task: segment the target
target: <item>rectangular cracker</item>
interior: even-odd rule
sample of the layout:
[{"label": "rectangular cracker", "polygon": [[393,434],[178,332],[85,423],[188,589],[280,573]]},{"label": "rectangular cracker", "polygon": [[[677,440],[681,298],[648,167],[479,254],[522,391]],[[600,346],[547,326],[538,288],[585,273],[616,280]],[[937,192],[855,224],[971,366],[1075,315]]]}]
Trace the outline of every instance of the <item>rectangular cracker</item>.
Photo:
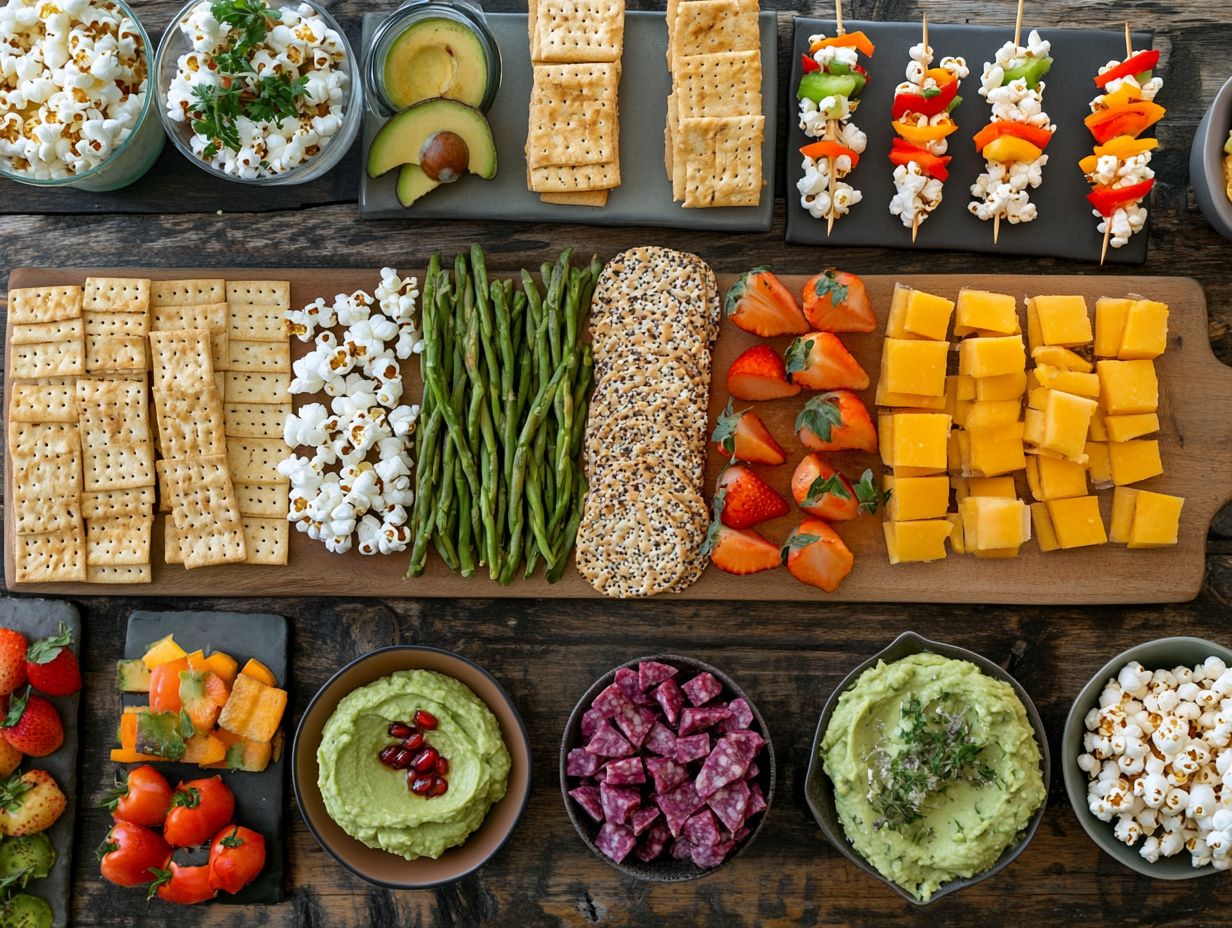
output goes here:
[{"label": "rectangular cracker", "polygon": [[241,340],[231,337],[229,341],[229,359],[228,370],[243,372],[280,371],[291,372],[290,346],[288,340],[274,341],[253,341]]},{"label": "rectangular cracker", "polygon": [[155,502],[155,492],[152,486],[125,489],[87,492],[81,494],[80,501],[81,516],[85,519],[107,519],[122,516],[145,516],[152,515]]},{"label": "rectangular cracker", "polygon": [[227,442],[227,458],[234,480],[243,483],[249,483],[283,485],[288,483],[288,479],[277,472],[277,464],[288,456],[289,450],[281,438],[273,439],[249,438],[234,438]]},{"label": "rectangular cracker", "polygon": [[13,379],[33,379],[77,375],[85,373],[85,352],[84,339],[33,344],[12,344],[9,351],[10,372]]},{"label": "rectangular cracker", "polygon": [[570,166],[553,166],[528,169],[530,190],[540,193],[562,193],[614,188],[619,186],[621,181],[620,168],[618,163],[611,163]]},{"label": "rectangular cracker", "polygon": [[290,310],[290,281],[264,280],[252,280],[250,281],[226,281],[226,301],[231,304],[246,304],[275,307],[282,311]]},{"label": "rectangular cracker", "polygon": [[81,493],[83,481],[81,452],[75,451],[69,455],[59,456],[54,458],[36,457],[18,459],[14,457],[12,461],[14,485],[23,485],[30,488],[31,493],[62,497],[75,497]]},{"label": "rectangular cracker", "polygon": [[145,371],[149,369],[149,364],[145,337],[138,335],[85,335],[85,371],[91,373],[98,373],[136,371]]},{"label": "rectangular cracker", "polygon": [[542,202],[563,205],[595,207],[606,207],[610,190],[603,189],[592,191],[579,191],[568,193],[543,193],[539,195]]},{"label": "rectangular cracker", "polygon": [[228,372],[224,376],[223,400],[225,404],[236,403],[259,403],[289,406],[291,401],[289,392],[290,382],[290,372],[251,373],[247,372]]},{"label": "rectangular cracker", "polygon": [[677,126],[682,120],[691,118],[760,115],[762,111],[761,84],[761,64],[759,51],[721,52],[687,57],[680,60],[674,77],[673,92],[677,108]]},{"label": "rectangular cracker", "polygon": [[150,327],[150,314],[134,312],[105,312],[89,311],[84,314],[84,334],[88,336],[92,335],[115,336],[134,336],[143,337],[148,334]]},{"label": "rectangular cracker", "polygon": [[20,582],[38,582],[81,581],[86,579],[85,533],[80,527],[38,534],[16,536],[14,540],[15,581]]},{"label": "rectangular cracker", "polygon": [[233,485],[240,513],[244,516],[285,519],[288,513],[289,497],[288,487],[271,484],[263,484],[234,481]]},{"label": "rectangular cracker", "polygon": [[125,415],[139,419],[144,427],[138,437],[143,440],[148,438],[148,395],[144,380],[118,377],[80,378],[75,385],[79,413],[85,408],[115,407]]},{"label": "rectangular cracker", "polygon": [[11,457],[15,460],[22,460],[40,458],[52,459],[72,454],[80,451],[80,439],[78,429],[75,423],[37,423],[10,421],[8,429],[8,445]]},{"label": "rectangular cracker", "polygon": [[86,579],[88,583],[109,584],[129,584],[150,583],[152,579],[151,565],[146,563],[141,565],[126,565],[122,566],[100,565],[87,565],[86,574]]},{"label": "rectangular cracker", "polygon": [[224,429],[226,437],[253,438],[281,438],[284,434],[287,415],[290,410],[286,404],[229,403],[224,406]]},{"label": "rectangular cracker", "polygon": [[619,62],[623,49],[625,6],[623,0],[538,0],[535,12],[535,60],[546,62]]},{"label": "rectangular cracker", "polygon": [[194,526],[238,523],[240,517],[234,496],[229,465],[225,454],[177,459],[164,459],[163,466],[173,518],[177,527],[183,532]]},{"label": "rectangular cracker", "polygon": [[141,278],[91,278],[86,279],[82,304],[84,312],[101,312],[148,313],[150,302],[150,280]]},{"label": "rectangular cracker", "polygon": [[148,442],[143,444],[117,445],[83,448],[82,455],[83,487],[87,491],[115,490],[155,485],[155,476],[152,444]]},{"label": "rectangular cracker", "polygon": [[21,345],[78,340],[83,337],[85,330],[82,318],[39,323],[13,324],[9,341],[13,345]]},{"label": "rectangular cracker", "polygon": [[9,411],[9,421],[75,423],[77,418],[75,377],[52,377],[26,381],[13,381],[10,388]]},{"label": "rectangular cracker", "polygon": [[183,555],[180,545],[178,531],[175,526],[173,518],[164,519],[164,561],[168,564],[183,564]]},{"label": "rectangular cracker", "polygon": [[230,311],[227,329],[229,335],[232,339],[246,341],[286,342],[289,336],[285,311],[274,305],[245,304],[237,303]]},{"label": "rectangular cracker", "polygon": [[229,360],[229,342],[227,329],[229,314],[227,302],[206,304],[182,304],[154,307],[151,311],[151,330],[156,331],[170,331],[192,329],[204,329],[209,331],[212,364],[216,372],[227,368]]},{"label": "rectangular cracker", "polygon": [[268,518],[244,518],[242,522],[246,549],[246,563],[286,566],[289,544],[289,524],[286,519]]},{"label": "rectangular cracker", "polygon": [[204,390],[190,394],[178,393],[156,397],[157,420],[164,457],[172,459],[219,455],[224,455],[226,446],[221,398],[212,386]]},{"label": "rectangular cracker", "polygon": [[561,165],[588,165],[615,161],[618,157],[618,116],[617,89],[620,69],[618,64],[605,63],[535,64],[533,90],[531,94],[526,154],[530,169]]},{"label": "rectangular cracker", "polygon": [[150,287],[150,307],[162,307],[180,305],[195,305],[226,302],[226,281],[220,279],[192,279],[157,281],[152,281]]},{"label": "rectangular cracker", "polygon": [[11,289],[8,295],[8,320],[14,324],[45,323],[80,318],[82,313],[83,291],[82,286],[68,285]]},{"label": "rectangular cracker", "polygon": [[757,0],[692,0],[692,2],[676,3],[669,25],[670,40],[668,53],[671,71],[675,74],[682,58],[694,55],[718,52],[738,52],[760,50],[760,38]]},{"label": "rectangular cracker", "polygon": [[136,566],[149,563],[152,520],[152,516],[121,516],[86,520],[87,564],[94,566]]},{"label": "rectangular cracker", "polygon": [[684,204],[686,208],[726,206],[756,206],[760,201],[763,185],[761,155],[765,116],[747,116],[686,119],[681,122],[682,146],[687,165]]},{"label": "rectangular cracker", "polygon": [[188,569],[231,563],[243,563],[246,558],[246,544],[242,525],[239,521],[225,525],[199,525],[186,529],[177,525],[177,534],[184,567]]},{"label": "rectangular cracker", "polygon": [[18,485],[14,487],[14,522],[16,535],[40,534],[81,528],[82,510],[77,496],[56,497],[39,494]]},{"label": "rectangular cracker", "polygon": [[209,331],[205,329],[192,329],[169,331],[152,331],[148,337],[151,353],[151,370],[153,374],[153,390],[160,393],[182,392],[186,393],[206,389],[213,384],[214,371],[212,362]]}]

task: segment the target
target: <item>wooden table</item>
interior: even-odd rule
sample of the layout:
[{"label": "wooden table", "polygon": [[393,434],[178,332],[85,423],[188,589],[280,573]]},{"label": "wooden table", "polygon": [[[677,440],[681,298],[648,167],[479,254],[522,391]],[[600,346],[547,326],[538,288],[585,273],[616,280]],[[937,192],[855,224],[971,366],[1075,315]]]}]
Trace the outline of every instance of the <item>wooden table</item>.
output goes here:
[{"label": "wooden table", "polygon": [[[1064,717],[1077,690],[1112,654],[1133,643],[1168,634],[1191,634],[1229,641],[1232,597],[1232,511],[1225,510],[1211,529],[1204,589],[1192,603],[1165,607],[1068,609],[874,605],[724,604],[515,601],[384,601],[344,599],[158,601],[127,598],[82,600],[86,675],[73,915],[79,925],[162,924],[173,914],[99,881],[93,850],[107,829],[107,814],[94,808],[113,774],[105,758],[119,709],[113,674],[128,614],[136,608],[225,608],[286,614],[293,621],[294,722],[315,691],[340,664],[374,647],[399,641],[428,643],[464,652],[497,674],[523,711],[535,749],[533,796],[515,839],[479,874],[432,892],[396,893],[365,885],[332,863],[290,809],[289,886],[284,905],[241,912],[219,905],[173,913],[177,925],[372,926],[689,925],[773,926],[889,922],[956,925],[1001,924],[1009,917],[1026,924],[1215,924],[1230,895],[1226,875],[1172,884],[1136,877],[1099,852],[1079,827],[1062,791],[1058,760],[1044,824],[1027,852],[1004,873],[918,913],[829,848],[806,811],[801,784],[816,716],[832,688],[850,668],[907,628],[977,650],[1010,670],[1031,693],[1050,730],[1055,759]],[[831,261],[858,273],[944,272],[1101,273],[1086,263],[1048,261],[864,249],[820,254],[783,244],[782,201],[771,234],[735,235],[531,225],[360,223],[356,216],[358,150],[316,184],[259,192],[212,181],[168,146],[155,170],[130,190],[110,194],[50,193],[0,182],[0,288],[15,265],[152,263],[166,265],[421,266],[436,247],[452,253],[478,240],[492,252],[494,267],[533,266],[565,244],[604,255],[647,241],[696,251],[722,271],[764,263],[799,274]],[[661,649],[690,653],[721,666],[740,681],[770,720],[782,770],[777,800],[757,845],[721,873],[700,882],[663,887],[630,882],[588,854],[568,823],[556,783],[557,740],[574,702],[594,678],[618,661]],[[1026,25],[1118,27],[1118,16],[1139,13],[1134,26],[1156,29],[1168,83],[1159,99],[1170,111],[1161,127],[1149,260],[1142,273],[1192,275],[1206,287],[1215,354],[1232,363],[1232,247],[1204,224],[1187,185],[1188,148],[1204,107],[1227,76],[1225,52],[1232,37],[1225,0],[1164,0],[1148,5],[1094,6],[1080,0],[1053,0]],[[918,19],[923,5],[932,20],[1012,24],[1010,1],[847,2],[849,18]],[[784,75],[792,12],[828,15],[830,4],[773,0],[779,14]],[[137,1],[148,30],[159,35],[178,5]],[[364,2],[330,3],[354,40]],[[902,62],[878,62],[878,81],[895,82]],[[494,0],[490,9],[522,9],[521,0]],[[656,3],[630,0],[629,8],[654,8]]]}]

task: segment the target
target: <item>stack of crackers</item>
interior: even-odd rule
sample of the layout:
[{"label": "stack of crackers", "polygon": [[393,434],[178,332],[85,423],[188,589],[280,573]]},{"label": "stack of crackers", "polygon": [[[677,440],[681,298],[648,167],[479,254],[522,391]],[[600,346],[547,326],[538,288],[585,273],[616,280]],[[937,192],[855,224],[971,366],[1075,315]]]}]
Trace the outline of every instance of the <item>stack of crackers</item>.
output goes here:
[{"label": "stack of crackers", "polygon": [[712,347],[718,335],[721,312],[714,272],[696,256],[658,247],[629,249],[608,263],[601,274],[592,303],[591,322],[596,385],[589,410],[584,446],[589,491],[577,539],[577,570],[602,594],[624,598],[683,591],[699,578],[708,560],[701,552],[709,524],[703,496]]},{"label": "stack of crackers", "polygon": [[665,134],[665,163],[673,188],[673,199],[690,208],[759,205],[763,188],[762,145],[765,128],[761,91],[762,75],[757,0],[667,0],[668,64],[673,86],[668,101]]},{"label": "stack of crackers", "polygon": [[528,189],[539,193],[544,202],[599,207],[606,205],[609,190],[620,186],[618,87],[620,82],[624,29],[624,0],[529,0],[528,27],[533,74],[526,148]]}]

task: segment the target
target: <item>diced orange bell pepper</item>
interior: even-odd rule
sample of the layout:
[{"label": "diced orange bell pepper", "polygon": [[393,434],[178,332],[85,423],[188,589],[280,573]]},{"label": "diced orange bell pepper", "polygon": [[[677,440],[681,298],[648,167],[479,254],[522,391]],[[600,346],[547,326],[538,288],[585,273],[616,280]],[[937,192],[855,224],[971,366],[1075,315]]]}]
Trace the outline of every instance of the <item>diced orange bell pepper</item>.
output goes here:
[{"label": "diced orange bell pepper", "polygon": [[1155,138],[1135,138],[1124,135],[1114,137],[1104,144],[1096,146],[1094,150],[1096,156],[1112,155],[1122,160],[1153,150],[1158,147],[1159,141]]},{"label": "diced orange bell pepper", "polygon": [[1152,102],[1141,101],[1092,113],[1084,119],[1084,123],[1092,133],[1098,143],[1105,143],[1120,135],[1137,136],[1163,118],[1166,113],[1164,108]]},{"label": "diced orange bell pepper", "polygon": [[957,130],[957,126],[952,120],[948,120],[935,126],[930,124],[921,126],[896,121],[892,122],[892,127],[897,134],[908,141],[921,145],[934,141],[945,138]]},{"label": "diced orange bell pepper", "polygon": [[855,31],[817,40],[811,44],[810,48],[814,52],[823,47],[853,47],[866,56],[872,56],[876,48],[863,31]]},{"label": "diced orange bell pepper", "polygon": [[122,715],[119,730],[119,737],[121,748],[130,751],[135,750],[137,734],[137,713],[129,713],[127,712]]},{"label": "diced orange bell pepper", "polygon": [[224,652],[214,652],[207,656],[202,656],[202,652],[198,651],[189,656],[189,668],[193,670],[207,670],[215,674],[229,686],[233,682],[238,670],[238,662],[232,657]]},{"label": "diced orange bell pepper", "polygon": [[159,756],[139,753],[134,750],[122,749],[112,749],[110,752],[110,759],[112,763],[129,764],[148,762],[161,762],[167,760]]},{"label": "diced orange bell pepper", "polygon": [[181,759],[183,763],[197,764],[203,766],[220,763],[226,758],[227,746],[218,736],[210,734],[201,734],[188,739],[185,744],[185,753]]},{"label": "diced orange bell pepper", "polygon": [[801,154],[814,159],[829,158],[836,158],[843,155],[848,156],[851,160],[853,169],[859,162],[861,156],[852,149],[832,140],[823,139],[809,144],[800,149]]},{"label": "diced orange bell pepper", "polygon": [[1080,168],[1084,174],[1089,174],[1097,169],[1099,157],[1093,154],[1083,157],[1078,163]]},{"label": "diced orange bell pepper", "polygon": [[155,712],[165,711],[177,713],[181,710],[180,687],[180,672],[189,670],[189,662],[187,657],[157,665],[151,672],[149,699],[150,709]]},{"label": "diced orange bell pepper", "polygon": [[254,678],[268,686],[273,687],[277,685],[276,680],[271,670],[259,661],[254,658],[248,660],[240,672]]},{"label": "diced orange bell pepper", "polygon": [[1053,134],[1050,130],[1018,122],[1008,121],[994,121],[985,126],[973,139],[977,151],[983,151],[991,142],[1005,135],[1013,136],[1024,140],[1042,150],[1046,148]]},{"label": "diced orange bell pepper", "polygon": [[1102,95],[1100,101],[1104,108],[1112,108],[1136,102],[1141,99],[1141,90],[1126,83],[1116,91]]},{"label": "diced orange bell pepper", "polygon": [[982,149],[983,157],[988,161],[1004,163],[1031,163],[1041,156],[1042,152],[1040,148],[1027,140],[1011,135],[1000,135]]}]

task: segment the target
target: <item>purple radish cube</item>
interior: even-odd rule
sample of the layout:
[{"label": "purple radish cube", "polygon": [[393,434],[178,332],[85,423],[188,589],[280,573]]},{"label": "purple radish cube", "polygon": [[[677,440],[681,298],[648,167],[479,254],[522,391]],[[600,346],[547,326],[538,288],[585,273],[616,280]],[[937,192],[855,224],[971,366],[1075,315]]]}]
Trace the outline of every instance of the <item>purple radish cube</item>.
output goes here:
[{"label": "purple radish cube", "polygon": [[581,725],[581,734],[584,739],[589,739],[599,728],[603,724],[604,717],[599,711],[592,708],[587,710],[582,714]]},{"label": "purple radish cube", "polygon": [[707,756],[711,749],[710,744],[710,737],[706,732],[681,738],[677,738],[675,746],[675,759],[677,763],[684,764]]},{"label": "purple radish cube", "polygon": [[749,729],[755,719],[750,705],[744,698],[736,698],[728,703],[727,707],[733,715],[720,725],[720,731],[725,734],[733,731]]},{"label": "purple radish cube", "polygon": [[669,665],[655,661],[644,661],[638,664],[638,681],[639,689],[643,692],[647,692],[659,684],[677,674],[677,669]]},{"label": "purple radish cube", "polygon": [[613,683],[600,692],[592,702],[591,708],[599,713],[603,718],[614,719],[627,709],[633,709],[633,704],[629,697],[619,685]]},{"label": "purple radish cube", "polygon": [[640,836],[661,814],[661,810],[656,806],[646,806],[639,809],[632,814],[631,825],[634,834]]},{"label": "purple radish cube", "polygon": [[596,755],[579,748],[575,748],[568,753],[566,765],[566,775],[577,777],[592,777],[598,772],[601,762]]},{"label": "purple radish cube", "polygon": [[716,678],[708,672],[702,672],[684,684],[681,688],[693,706],[701,706],[718,696],[722,691],[722,686]]},{"label": "purple radish cube", "polygon": [[615,672],[614,679],[614,684],[617,686],[631,699],[641,692],[639,681],[639,675],[637,671],[628,667],[621,667]]},{"label": "purple radish cube", "polygon": [[700,845],[712,846],[720,843],[721,837],[718,823],[712,811],[704,808],[690,817],[686,822],[681,835],[695,846]]},{"label": "purple radish cube", "polygon": [[662,794],[669,792],[687,779],[688,775],[685,767],[666,757],[652,757],[645,760],[645,765],[653,780],[656,792]]},{"label": "purple radish cube", "polygon": [[654,690],[652,695],[663,711],[669,725],[676,725],[684,705],[684,695],[679,685],[677,685],[674,679],[667,679]]},{"label": "purple radish cube", "polygon": [[630,743],[636,748],[641,747],[657,717],[649,710],[630,704],[615,719],[615,723],[622,731]]},{"label": "purple radish cube", "polygon": [[691,850],[691,858],[694,864],[703,869],[709,869],[719,866],[728,856],[734,848],[734,844],[731,840],[711,845],[703,845],[693,844]]},{"label": "purple radish cube", "polygon": [[706,758],[694,783],[700,796],[707,797],[719,789],[736,780],[742,779],[751,760],[745,758],[743,751],[731,742],[733,735],[727,735],[720,739]]},{"label": "purple radish cube", "polygon": [[743,780],[737,780],[715,791],[707,799],[707,803],[726,828],[733,833],[740,829],[748,816],[748,810],[750,799],[750,791],[747,783]]},{"label": "purple radish cube", "polygon": [[679,735],[685,736],[708,729],[730,718],[731,714],[730,710],[724,707],[706,707],[704,708],[685,708],[681,715],[679,730]]},{"label": "purple radish cube", "polygon": [[636,844],[636,839],[630,829],[605,821],[595,839],[596,846],[607,856],[618,864],[632,851]]},{"label": "purple radish cube", "polygon": [[613,786],[627,786],[644,784],[646,780],[642,759],[636,756],[609,761],[604,768],[604,782]]},{"label": "purple radish cube", "polygon": [[663,814],[672,835],[679,837],[684,825],[690,817],[704,806],[704,801],[698,794],[692,782],[686,781],[667,793],[659,795],[657,803]]},{"label": "purple radish cube", "polygon": [[605,819],[598,788],[590,785],[583,785],[569,791],[568,795],[575,800],[592,819],[597,822],[601,822]]},{"label": "purple radish cube", "polygon": [[615,786],[605,780],[598,788],[600,803],[605,817],[608,821],[621,826],[626,823],[633,812],[640,807],[641,801],[639,792],[635,789],[628,787]]},{"label": "purple radish cube", "polygon": [[657,721],[652,726],[643,744],[646,749],[656,754],[666,757],[674,757],[676,737],[665,725]]},{"label": "purple radish cube", "polygon": [[583,749],[587,752],[609,758],[629,756],[634,754],[634,749],[622,735],[611,725],[610,721],[604,720],[603,724],[593,735]]},{"label": "purple radish cube", "polygon": [[647,863],[659,858],[663,853],[671,836],[665,824],[658,822],[642,837],[635,852],[636,856],[642,861]]}]

